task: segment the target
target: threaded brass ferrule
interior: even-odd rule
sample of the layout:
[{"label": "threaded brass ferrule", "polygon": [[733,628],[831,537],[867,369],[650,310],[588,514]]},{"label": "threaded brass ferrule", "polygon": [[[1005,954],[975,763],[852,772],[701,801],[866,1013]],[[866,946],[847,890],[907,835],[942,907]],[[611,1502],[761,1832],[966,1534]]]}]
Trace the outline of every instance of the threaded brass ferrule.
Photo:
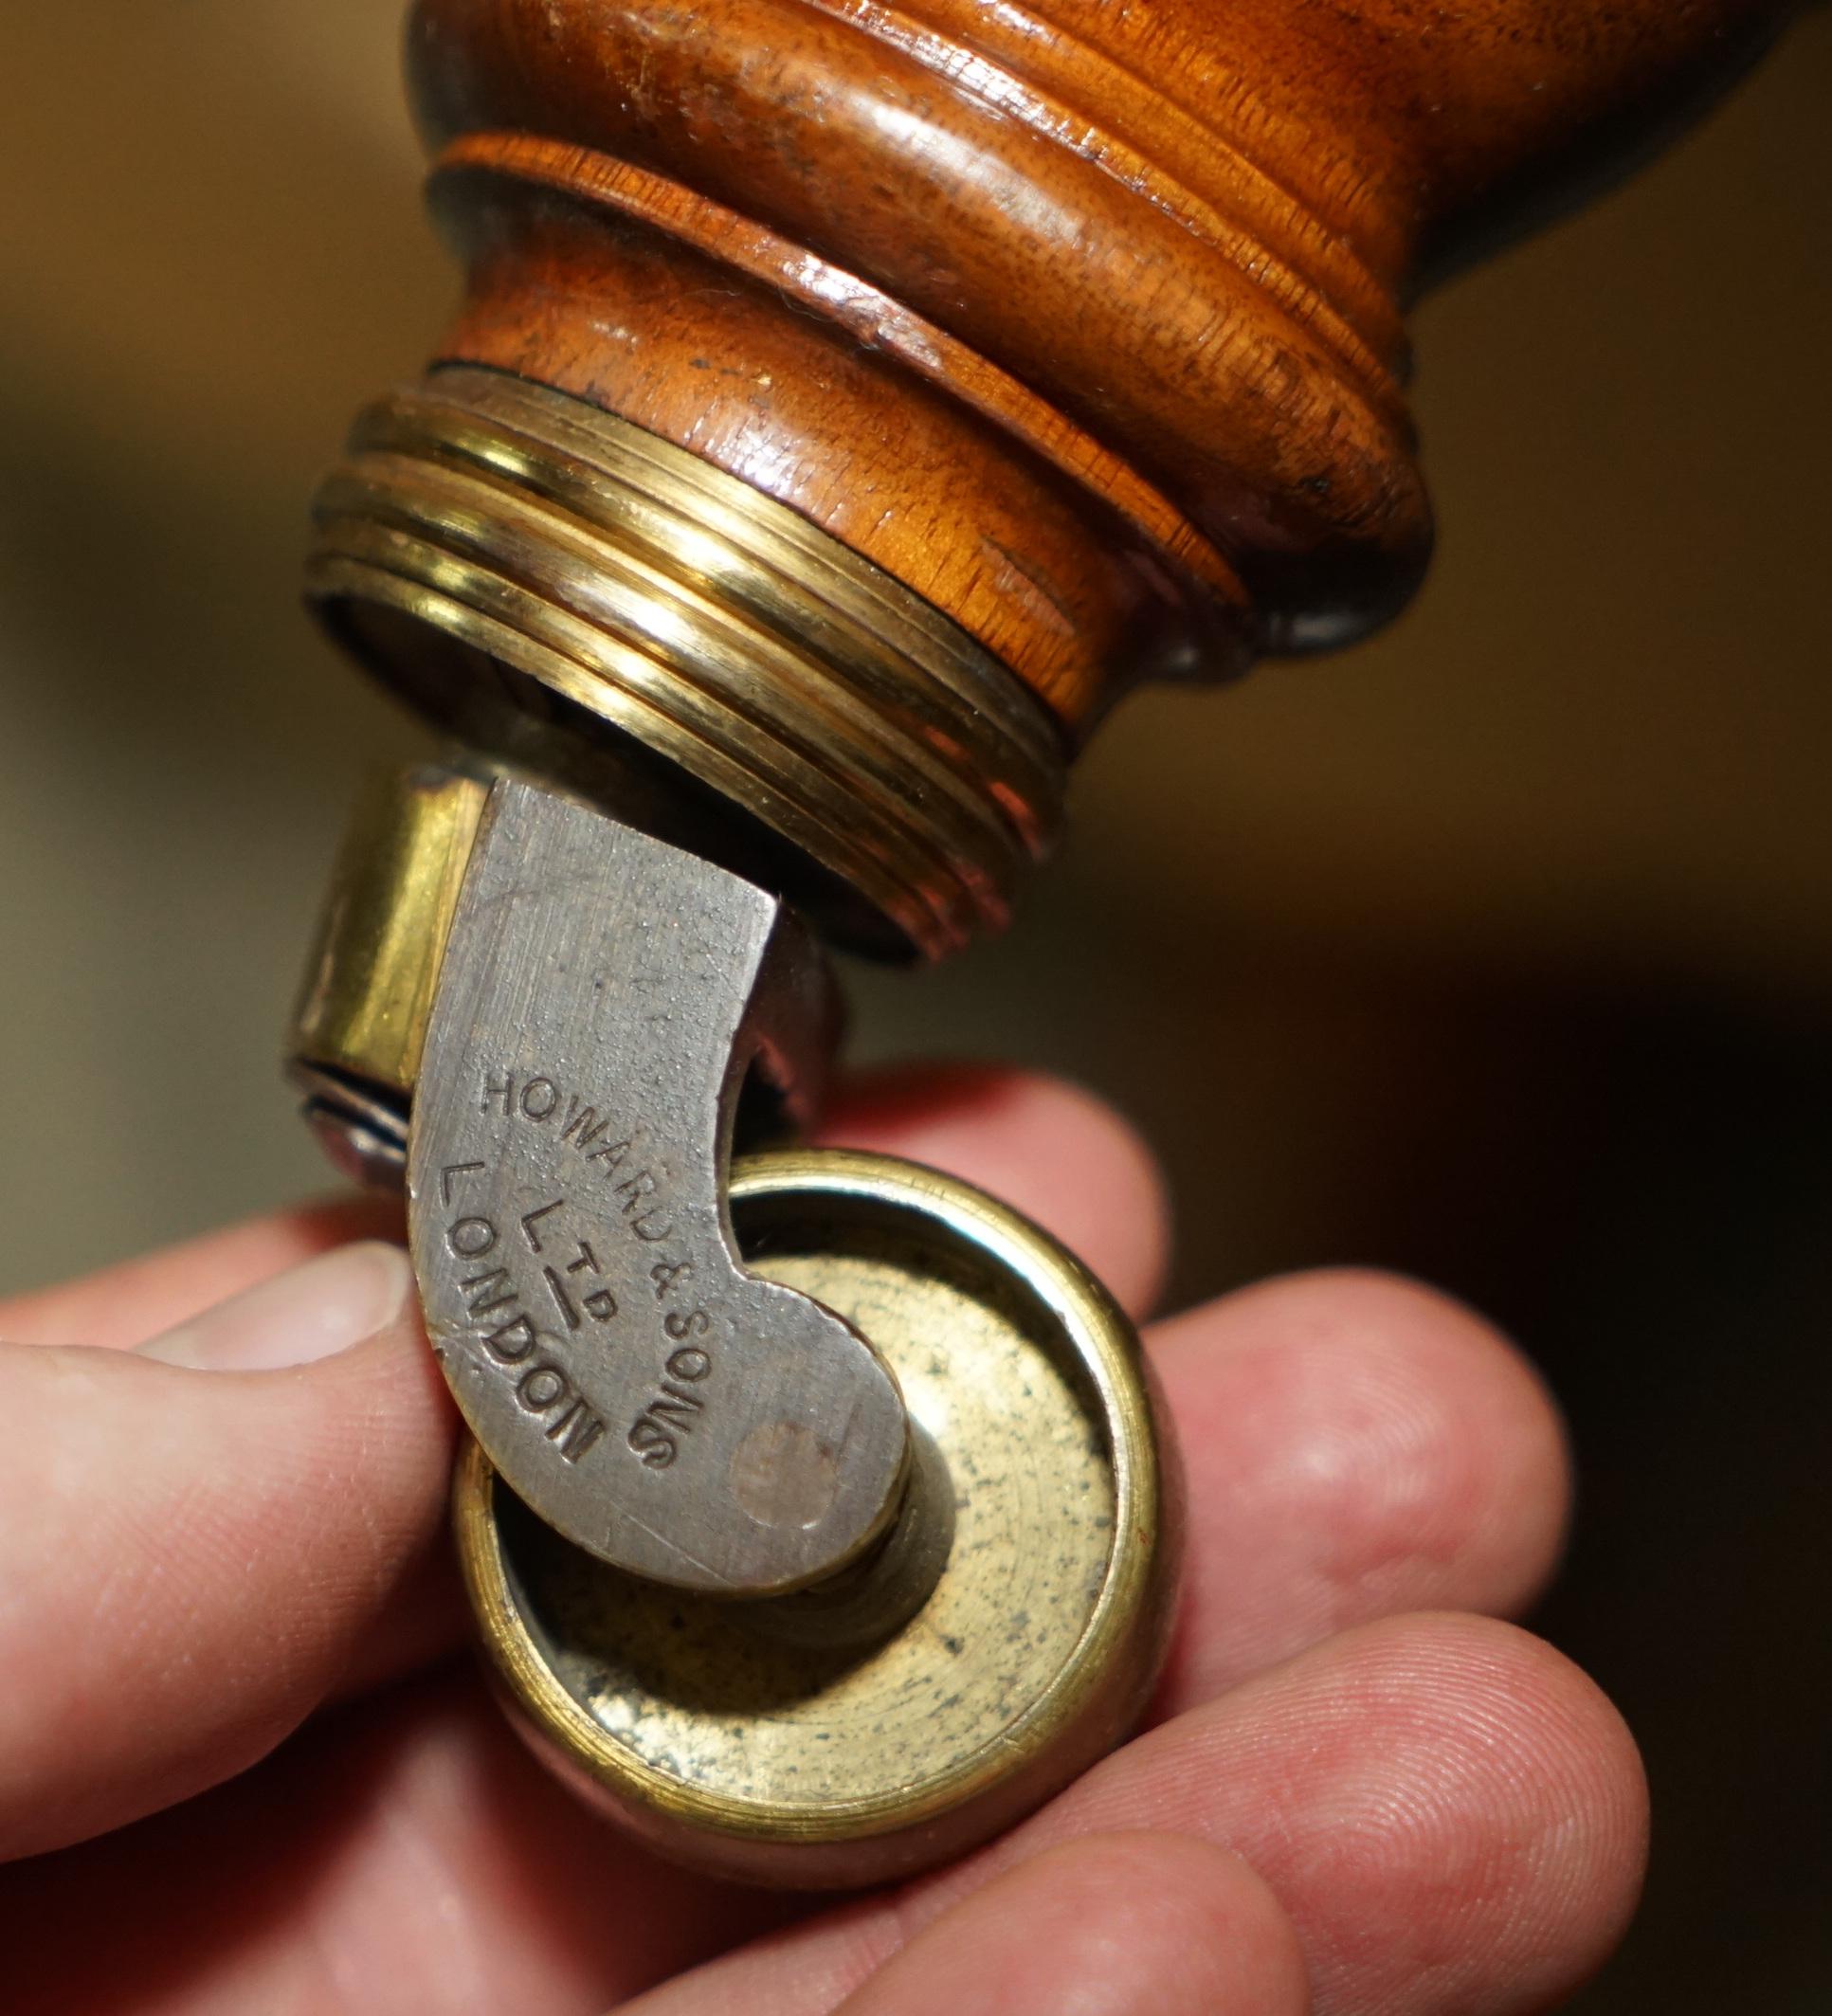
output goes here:
[{"label": "threaded brass ferrule", "polygon": [[454,365],[369,409],[317,499],[307,593],[336,635],[420,711],[477,745],[618,801],[634,762],[653,784],[656,756],[686,773],[700,803],[734,808],[766,865],[746,859],[743,842],[724,845],[728,865],[782,882],[855,946],[936,957],[1004,923],[1030,863],[1045,853],[1060,813],[1067,760],[1058,725],[1014,676],[934,608],[773,499],[590,404],[494,371]]}]

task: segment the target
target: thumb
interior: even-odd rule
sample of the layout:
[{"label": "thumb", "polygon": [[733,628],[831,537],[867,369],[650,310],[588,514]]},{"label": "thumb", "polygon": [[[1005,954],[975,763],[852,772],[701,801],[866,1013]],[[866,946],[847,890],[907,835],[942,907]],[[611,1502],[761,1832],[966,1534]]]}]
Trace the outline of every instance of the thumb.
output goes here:
[{"label": "thumb", "polygon": [[406,1255],[376,1243],[342,1247],[250,1290],[136,1352],[0,1345],[0,1856],[38,1852],[119,1825],[215,1784],[258,1760],[358,1666],[372,1666],[439,1543],[453,1430],[449,1408],[421,1335]]}]

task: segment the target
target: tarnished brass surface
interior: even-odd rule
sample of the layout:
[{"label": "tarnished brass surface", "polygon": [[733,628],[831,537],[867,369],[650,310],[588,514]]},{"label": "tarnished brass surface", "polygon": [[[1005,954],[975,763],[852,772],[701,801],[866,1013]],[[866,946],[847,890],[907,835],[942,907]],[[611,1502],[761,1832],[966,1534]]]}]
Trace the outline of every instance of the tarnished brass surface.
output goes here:
[{"label": "tarnished brass surface", "polygon": [[[408,1117],[457,902],[497,767],[481,765],[463,771],[429,765],[405,771],[379,767],[366,781],[353,808],[336,862],[287,1042],[287,1071],[305,1095],[304,1115],[336,1165],[354,1180],[391,1190],[405,1183]],[[808,1126],[818,1111],[843,1015],[829,972],[821,968],[821,997],[781,1032],[794,1044],[762,1057],[738,1116],[738,1144],[754,1146]]]},{"label": "tarnished brass surface", "polygon": [[740,1162],[731,1183],[732,1218],[751,1266],[816,1297],[859,1325],[897,1372],[912,1414],[952,1478],[955,1523],[947,1563],[924,1608],[874,1650],[771,1630],[772,1606],[688,1597],[608,1570],[556,1539],[498,1485],[481,1450],[468,1448],[454,1484],[460,1558],[492,1666],[526,1735],[558,1771],[664,1854],[736,1878],[804,1886],[852,1886],[892,1878],[957,1854],[1013,1822],[1090,1764],[1124,1734],[1140,1710],[1161,1659],[1176,1557],[1176,1498],[1133,1328],[1074,1259],[1022,1218],[963,1183],[881,1156],[794,1151]]},{"label": "tarnished brass surface", "polygon": [[371,1187],[395,1189],[404,1182],[408,1105],[419,1070],[441,960],[489,787],[481,779],[433,767],[404,772],[378,770],[368,778],[354,807],[336,863],[288,1040],[287,1072],[304,1095],[302,1114],[333,1163],[349,1178]]},{"label": "tarnished brass surface", "polygon": [[406,773],[379,771],[368,778],[346,827],[295,1019],[291,1046],[295,1057],[407,1100],[417,1079],[439,967],[487,793],[485,781],[429,767]]},{"label": "tarnished brass surface", "polygon": [[358,421],[345,461],[319,490],[307,590],[333,630],[423,713],[481,748],[599,795],[639,757],[660,757],[764,836],[751,851],[811,864],[790,892],[841,935],[937,956],[1004,920],[1030,862],[1045,851],[1059,816],[1066,759],[1061,730],[1025,687],[953,622],[763,492],[594,407],[495,371],[449,367],[374,407]]}]

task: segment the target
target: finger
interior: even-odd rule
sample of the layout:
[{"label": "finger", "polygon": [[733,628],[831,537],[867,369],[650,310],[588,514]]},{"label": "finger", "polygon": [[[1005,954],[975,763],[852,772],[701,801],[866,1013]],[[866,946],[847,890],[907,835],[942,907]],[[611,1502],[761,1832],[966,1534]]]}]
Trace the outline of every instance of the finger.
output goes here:
[{"label": "finger", "polygon": [[383,1667],[426,1626],[425,1590],[433,1586],[452,1436],[448,1405],[414,1316],[406,1257],[392,1246],[366,1244],[340,1248],[201,1317],[140,1353],[2,1346],[0,1366],[10,1460],[0,1473],[0,1658],[8,1706],[0,1721],[0,1855],[30,1853],[129,1820],[245,1768],[354,1671]]},{"label": "finger", "polygon": [[[464,1662],[320,1716],[258,1769],[135,1826],[0,1871],[0,1951],[7,1952],[7,2016],[125,2016],[130,2009],[216,2016],[281,2009],[323,2016],[476,2016],[482,2010],[557,2016],[602,2010],[669,1973],[780,1921],[794,1906],[787,1899],[695,1880],[609,1831],[532,1762]],[[107,1939],[93,1936],[99,1898],[107,1899]]]},{"label": "finger", "polygon": [[0,1301],[0,1340],[30,1344],[133,1347],[321,1252],[362,1238],[401,1239],[403,1207],[393,1199],[352,1194],[263,1216],[96,1272],[83,1278]]},{"label": "finger", "polygon": [[982,1065],[936,1064],[864,1074],[842,1088],[822,1133],[824,1141],[900,1155],[961,1176],[1030,1216],[1075,1252],[1134,1316],[1150,1310],[1161,1289],[1170,1251],[1170,1214],[1163,1180],[1152,1157],[1133,1129],[1111,1109],[1080,1088],[1039,1075]]},{"label": "finger", "polygon": [[1512,1627],[1469,1617],[1392,1620],[1347,1635],[1139,1739],[1099,1766],[1032,1821],[968,1863],[887,1897],[870,1898],[704,1966],[644,2016],[823,2016],[952,1906],[1052,1845],[1137,1826],[1195,1836],[1241,1855],[1263,1878],[1294,1923],[1307,1958],[1315,2016],[1518,2016],[1551,2006],[1591,1972],[1620,1938],[1638,1894],[1645,1849],[1645,1791],[1634,1745],[1607,1702],[1567,1661]]},{"label": "finger", "polygon": [[[1106,2016],[1305,2016],[1309,2001],[1306,1965],[1293,1926],[1263,1882],[1239,1858],[1194,1839],[1156,1832],[1092,1837],[1041,1852],[939,1914],[842,2005],[839,2016],[1059,2016],[1078,2008]],[[672,1995],[666,1990],[627,2008],[627,2016],[664,2016]]]},{"label": "finger", "polygon": [[[1389,1621],[1333,1642],[1132,1744],[990,1850],[942,1876],[811,1916],[702,1966],[643,2008],[644,2016],[825,2016],[952,1908],[1053,1846],[1137,1828],[1187,1836],[1241,1856],[1271,1888],[1303,1945],[1317,2016],[1512,2016],[1550,2006],[1592,1970],[1618,1938],[1636,1893],[1644,1845],[1644,1794],[1633,1745],[1598,1692],[1552,1651],[1504,1625],[1443,1617]],[[126,1835],[11,1871],[8,1952],[28,1952],[10,2004],[20,2016],[118,2016],[120,1981],[154,1977],[192,2016],[266,2007],[360,2008],[368,2016],[471,2016],[480,2006],[546,2016],[607,2007],[785,1915],[785,1901],[690,1880],[609,1833],[524,1758],[482,1697],[418,1687],[344,1710],[253,1775]],[[106,1950],[84,1940],[99,1893],[111,1898]]]},{"label": "finger", "polygon": [[1542,1384],[1516,1351],[1461,1305],[1415,1284],[1374,1273],[1336,1271],[1267,1281],[1155,1328],[1151,1341],[1188,1470],[1188,1545],[1178,1627],[1160,1704],[1165,1715],[1205,1702],[1242,1678],[1353,1624],[1426,1607],[1516,1615],[1551,1573],[1561,1547],[1569,1507],[1569,1468],[1563,1426]]}]

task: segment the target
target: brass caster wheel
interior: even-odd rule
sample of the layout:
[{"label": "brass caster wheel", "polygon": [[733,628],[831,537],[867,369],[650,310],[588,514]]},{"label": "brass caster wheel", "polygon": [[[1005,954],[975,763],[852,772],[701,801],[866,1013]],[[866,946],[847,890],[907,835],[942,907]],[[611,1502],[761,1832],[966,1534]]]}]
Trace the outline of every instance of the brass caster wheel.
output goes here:
[{"label": "brass caster wheel", "polygon": [[553,1769],[662,1854],[726,1878],[798,1887],[854,1887],[900,1877],[965,1852],[1039,1806],[1124,1736],[1141,1711],[1161,1662],[1176,1575],[1178,1495],[1133,1326],[1075,1258],[1016,1213],[964,1183],[889,1157],[844,1152],[785,1152],[739,1161],[730,1183],[731,1220],[749,1268],[815,1298],[866,1335],[901,1387],[919,1453],[902,1516],[875,1554],[836,1580],[791,1596],[732,1600],[662,1587],[599,1562],[548,1530],[499,1481],[480,1446],[468,1446],[454,1483],[458,1553],[492,1668],[519,1729]]}]

